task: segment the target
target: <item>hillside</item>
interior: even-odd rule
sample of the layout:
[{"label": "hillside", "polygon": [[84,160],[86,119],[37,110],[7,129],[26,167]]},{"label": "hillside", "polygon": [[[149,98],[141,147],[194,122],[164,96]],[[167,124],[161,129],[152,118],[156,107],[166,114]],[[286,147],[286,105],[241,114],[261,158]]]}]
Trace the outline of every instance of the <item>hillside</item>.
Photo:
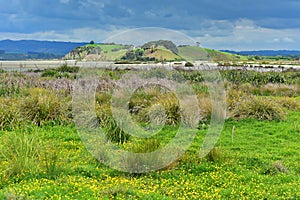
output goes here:
[{"label": "hillside", "polygon": [[195,46],[180,46],[179,48],[178,46],[179,54],[186,60],[192,61],[201,60],[209,60],[210,58],[207,51],[205,49]]},{"label": "hillside", "polygon": [[155,58],[155,60],[162,61],[170,61],[179,60],[183,60],[183,59],[180,55],[176,54],[171,50],[166,48],[163,46],[158,46],[151,50],[150,49],[145,52],[144,56],[147,57],[151,58]]},{"label": "hillside", "polygon": [[173,42],[164,40],[157,41],[152,41],[145,44],[140,47],[134,47],[129,45],[113,44],[90,44],[78,47],[74,49],[63,58],[68,59],[73,59],[86,61],[87,60],[99,61],[103,60],[108,61],[138,61],[142,62],[153,61],[180,61],[184,60],[189,61],[205,60],[207,61],[211,60],[216,61],[223,61],[247,59],[248,57],[231,54],[226,52],[222,52],[214,50],[201,48],[196,46],[176,46]]},{"label": "hillside", "polygon": [[242,60],[246,60],[249,59],[245,56],[234,54],[227,52],[223,52],[216,50],[205,48],[205,50],[213,61],[233,61]]},{"label": "hillside", "polygon": [[126,53],[126,52],[132,47],[127,45],[111,44],[88,44],[86,45],[77,47],[68,53],[64,58],[65,59],[86,60],[98,60],[98,61],[102,60],[109,61],[116,60],[120,60]]}]

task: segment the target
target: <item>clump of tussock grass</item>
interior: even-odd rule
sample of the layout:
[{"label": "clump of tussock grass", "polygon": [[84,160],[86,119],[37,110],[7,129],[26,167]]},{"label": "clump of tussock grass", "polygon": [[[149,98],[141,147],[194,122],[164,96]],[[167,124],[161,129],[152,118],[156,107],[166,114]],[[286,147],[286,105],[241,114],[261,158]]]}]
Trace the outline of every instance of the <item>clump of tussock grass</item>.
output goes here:
[{"label": "clump of tussock grass", "polygon": [[130,136],[130,135],[124,132],[121,127],[119,127],[118,123],[114,120],[111,109],[109,104],[105,104],[99,105],[99,103],[96,103],[95,108],[98,124],[99,122],[100,129],[101,127],[104,131],[108,140],[115,143],[123,143],[129,140]]},{"label": "clump of tussock grass", "polygon": [[300,94],[300,87],[296,85],[280,84],[278,84],[271,83],[258,87],[252,88],[252,90],[249,90],[254,94],[258,95],[271,96],[283,96],[292,97],[299,96]]},{"label": "clump of tussock grass", "polygon": [[300,109],[300,100],[294,99],[296,98],[284,97],[269,97],[270,101],[273,101],[277,103],[283,107],[284,108],[291,111],[299,111]]},{"label": "clump of tussock grass", "polygon": [[50,90],[48,90],[41,88],[32,88],[27,90],[25,96],[20,100],[19,104],[20,113],[28,120],[34,124],[38,125],[38,126],[42,125],[47,122],[51,122],[55,124],[62,124],[69,121],[69,102],[64,98],[59,97],[59,96]]},{"label": "clump of tussock grass", "polygon": [[254,96],[249,96],[248,98],[244,98],[239,102],[237,104],[233,109],[231,113],[234,118],[238,120],[239,120],[247,118],[252,118],[260,120],[270,120],[268,121],[277,120],[285,120],[286,118],[286,112],[283,107],[276,102],[271,100],[267,98]]},{"label": "clump of tussock grass", "polygon": [[145,170],[146,169],[156,168],[156,166],[159,166],[161,162],[162,164],[164,158],[159,155],[159,154],[153,152],[159,149],[161,144],[159,140],[150,138],[148,139],[141,139],[132,141],[128,143],[123,147],[132,153],[128,154],[124,161],[124,166],[126,170],[126,171],[134,173],[141,172]]},{"label": "clump of tussock grass", "polygon": [[14,98],[0,98],[0,130],[12,130],[17,127],[22,125],[23,120],[21,114],[18,109],[18,101]]},{"label": "clump of tussock grass", "polygon": [[275,161],[264,173],[264,174],[269,175],[275,175],[279,173],[289,174],[290,173],[287,167],[280,161]]},{"label": "clump of tussock grass", "polygon": [[5,134],[2,138],[2,142],[3,144],[1,150],[1,155],[7,163],[6,169],[7,169],[6,173],[9,177],[12,176],[21,174],[26,173],[35,173],[40,169],[41,165],[41,155],[42,147],[40,141],[36,135],[23,132],[11,132]]},{"label": "clump of tussock grass", "polygon": [[208,153],[205,157],[207,161],[212,162],[221,162],[223,160],[224,154],[224,153],[221,147],[213,147]]}]

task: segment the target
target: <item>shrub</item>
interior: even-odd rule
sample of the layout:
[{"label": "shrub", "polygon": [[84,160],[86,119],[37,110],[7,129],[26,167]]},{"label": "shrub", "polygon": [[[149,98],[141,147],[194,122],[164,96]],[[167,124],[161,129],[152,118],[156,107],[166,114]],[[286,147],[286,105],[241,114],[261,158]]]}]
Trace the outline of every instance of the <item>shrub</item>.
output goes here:
[{"label": "shrub", "polygon": [[233,117],[239,120],[241,119],[248,118],[252,118],[260,120],[285,120],[286,116],[286,113],[282,107],[282,106],[277,103],[276,102],[266,98],[254,96],[250,96],[247,98],[245,98],[238,103],[235,107],[232,112]]},{"label": "shrub", "polygon": [[66,64],[63,65],[56,69],[57,72],[63,72],[74,73],[78,73],[79,69],[79,67],[73,66],[69,66]]},{"label": "shrub", "polygon": [[187,67],[194,67],[194,64],[190,62],[186,62],[185,65]]},{"label": "shrub", "polygon": [[134,64],[132,62],[125,60],[121,60],[123,61],[116,61],[115,64]]},{"label": "shrub", "polygon": [[238,84],[245,83],[249,83],[257,86],[269,83],[279,83],[283,84],[287,83],[287,81],[285,75],[279,72],[261,72],[242,70],[226,70],[221,72],[222,75],[224,79],[233,83]]},{"label": "shrub", "polygon": [[55,69],[47,69],[42,72],[41,76],[44,77],[51,77],[60,78],[64,77],[68,78],[70,77],[70,73],[78,73],[79,69],[79,67],[73,66],[69,66],[65,64]]},{"label": "shrub", "polygon": [[59,74],[56,70],[52,69],[47,69],[43,71],[41,75],[43,77],[57,77]]}]

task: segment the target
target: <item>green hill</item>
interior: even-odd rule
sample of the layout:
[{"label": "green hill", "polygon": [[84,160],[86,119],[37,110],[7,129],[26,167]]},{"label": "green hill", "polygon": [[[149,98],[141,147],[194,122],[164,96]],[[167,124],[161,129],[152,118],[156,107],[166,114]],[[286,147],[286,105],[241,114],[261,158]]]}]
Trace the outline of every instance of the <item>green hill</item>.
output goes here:
[{"label": "green hill", "polygon": [[88,45],[80,46],[74,49],[65,56],[65,59],[84,60],[95,60],[99,61],[103,60],[108,61],[112,61],[121,59],[121,57],[125,55],[127,51],[132,47],[128,45],[110,44],[86,44]]},{"label": "green hill", "polygon": [[247,56],[242,56],[210,49],[198,47],[199,46],[176,46],[173,42],[164,40],[157,41],[152,41],[147,43],[140,47],[136,47],[136,48],[131,45],[113,44],[115,43],[105,44],[89,44],[75,48],[69,53],[65,57],[65,59],[71,59],[87,61],[130,61],[128,62],[137,61],[145,62],[152,61],[180,61],[184,60],[189,61],[197,61],[201,60],[208,61],[228,61],[247,60]]}]

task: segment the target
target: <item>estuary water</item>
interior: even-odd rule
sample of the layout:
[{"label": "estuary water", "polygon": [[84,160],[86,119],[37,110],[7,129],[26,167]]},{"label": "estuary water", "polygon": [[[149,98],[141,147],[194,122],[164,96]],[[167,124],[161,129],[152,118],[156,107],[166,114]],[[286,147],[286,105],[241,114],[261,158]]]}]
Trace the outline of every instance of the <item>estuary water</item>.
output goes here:
[{"label": "estuary water", "polygon": [[66,64],[69,66],[76,66],[86,68],[90,68],[109,69],[113,70],[120,69],[143,70],[148,70],[158,68],[164,68],[170,70],[178,69],[191,71],[200,70],[252,70],[256,71],[263,72],[275,71],[280,72],[288,70],[295,70],[300,71],[300,66],[294,65],[272,65],[264,66],[260,65],[232,66],[219,66],[215,63],[197,61],[194,67],[186,67],[183,65],[178,65],[178,63],[162,63],[130,64],[115,64],[111,62],[86,61],[78,62],[75,60],[26,60],[24,61],[0,61],[0,69],[7,71],[12,71],[23,72],[37,70],[41,70],[51,68],[56,68],[62,65]]}]

